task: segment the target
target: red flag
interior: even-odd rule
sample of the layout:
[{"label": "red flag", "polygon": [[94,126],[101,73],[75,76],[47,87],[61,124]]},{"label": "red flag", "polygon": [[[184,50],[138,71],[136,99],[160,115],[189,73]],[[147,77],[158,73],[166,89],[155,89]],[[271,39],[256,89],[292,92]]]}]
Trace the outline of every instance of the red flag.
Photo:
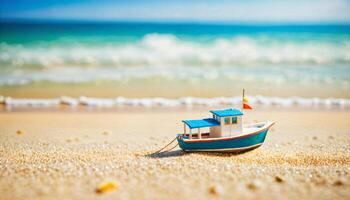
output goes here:
[{"label": "red flag", "polygon": [[252,109],[252,107],[246,103],[243,103],[243,109]]}]

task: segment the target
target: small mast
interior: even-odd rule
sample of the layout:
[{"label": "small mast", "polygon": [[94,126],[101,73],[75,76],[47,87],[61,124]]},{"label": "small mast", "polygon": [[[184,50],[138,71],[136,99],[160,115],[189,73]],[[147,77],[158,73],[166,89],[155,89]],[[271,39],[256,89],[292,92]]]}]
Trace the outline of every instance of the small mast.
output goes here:
[{"label": "small mast", "polygon": [[243,92],[242,97],[242,112],[244,110],[245,96],[245,89],[243,89],[243,90],[242,94]]},{"label": "small mast", "polygon": [[245,97],[245,89],[243,89],[242,104],[242,110],[247,109],[252,109],[252,108],[248,103],[248,98]]}]

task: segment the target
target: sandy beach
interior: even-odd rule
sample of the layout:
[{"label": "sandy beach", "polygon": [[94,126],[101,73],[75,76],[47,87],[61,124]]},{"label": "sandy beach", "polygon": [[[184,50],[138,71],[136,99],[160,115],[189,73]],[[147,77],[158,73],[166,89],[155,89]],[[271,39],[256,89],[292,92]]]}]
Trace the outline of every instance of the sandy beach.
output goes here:
[{"label": "sandy beach", "polygon": [[[189,199],[290,200],[350,200],[350,1],[290,1],[212,1],[208,0],[188,1],[177,0],[127,1],[78,1],[44,0],[28,1],[1,1],[0,10],[0,200],[100,200],[104,199],[147,200]],[[226,152],[248,150],[239,154]],[[219,150],[227,153],[207,152]],[[171,140],[176,142],[166,146]]]},{"label": "sandy beach", "polygon": [[[151,154],[167,143],[182,131],[181,119],[200,118],[208,115],[207,109],[139,109],[115,111],[21,111],[0,113],[0,199],[5,200],[28,199],[190,199],[194,197],[201,199],[350,199],[350,112],[345,110],[307,110],[297,109],[279,110],[271,108],[267,110],[257,110],[246,114],[245,123],[270,120],[276,121],[276,124],[269,133],[263,147],[241,154],[195,153],[184,153],[177,148],[170,152],[159,154]],[[116,190],[100,194],[96,192],[98,185],[112,180],[117,186]]]}]

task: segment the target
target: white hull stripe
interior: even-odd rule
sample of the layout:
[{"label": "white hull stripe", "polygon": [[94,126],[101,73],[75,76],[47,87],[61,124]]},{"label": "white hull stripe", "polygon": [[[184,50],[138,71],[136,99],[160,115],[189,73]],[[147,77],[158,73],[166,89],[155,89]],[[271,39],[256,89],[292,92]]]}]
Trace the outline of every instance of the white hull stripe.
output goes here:
[{"label": "white hull stripe", "polygon": [[187,150],[183,150],[187,152],[192,151],[217,151],[215,152],[224,151],[241,151],[250,149],[258,147],[262,145],[262,143],[260,143],[250,146],[246,147],[234,148],[216,149],[199,149]]}]

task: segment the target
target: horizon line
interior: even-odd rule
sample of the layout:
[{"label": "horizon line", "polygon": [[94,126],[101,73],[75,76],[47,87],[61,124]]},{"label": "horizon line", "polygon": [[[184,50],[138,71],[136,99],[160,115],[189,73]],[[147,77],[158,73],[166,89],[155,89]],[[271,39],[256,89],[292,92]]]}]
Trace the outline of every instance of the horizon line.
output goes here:
[{"label": "horizon line", "polygon": [[128,19],[89,19],[83,18],[85,19],[64,18],[58,19],[60,18],[28,18],[6,17],[0,17],[0,23],[20,23],[22,22],[29,23],[87,23],[133,23],[138,24],[136,23],[153,24],[169,24],[169,25],[173,24],[196,25],[239,25],[246,26],[244,25],[253,26],[277,26],[290,25],[288,26],[299,25],[310,26],[314,25],[323,26],[321,25],[327,26],[331,25],[350,26],[350,22],[346,21],[332,21],[324,22],[326,21],[314,22],[309,21],[301,22],[296,22],[289,21],[291,22],[264,21],[266,22],[260,21],[225,21],[203,20],[152,20]]}]

